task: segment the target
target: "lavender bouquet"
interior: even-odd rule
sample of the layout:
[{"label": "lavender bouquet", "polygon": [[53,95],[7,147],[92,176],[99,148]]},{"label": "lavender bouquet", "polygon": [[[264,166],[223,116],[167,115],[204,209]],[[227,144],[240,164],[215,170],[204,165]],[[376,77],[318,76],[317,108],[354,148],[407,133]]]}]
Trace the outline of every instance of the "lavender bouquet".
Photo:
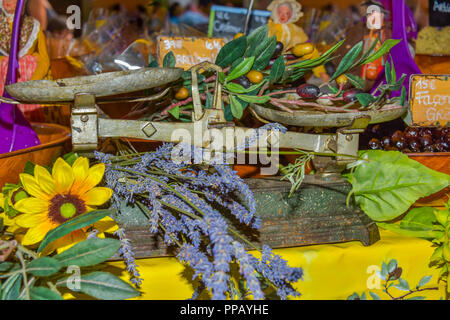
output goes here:
[{"label": "lavender bouquet", "polygon": [[[171,144],[165,144],[156,151],[149,153],[136,153],[118,156],[96,153],[96,159],[106,164],[105,180],[108,187],[114,190],[112,205],[120,215],[120,205],[125,202],[139,207],[149,219],[151,233],[161,235],[167,245],[177,247],[177,259],[194,270],[193,280],[199,280],[201,284],[195,291],[192,299],[196,299],[204,290],[216,300],[243,298],[250,295],[255,299],[266,299],[265,289],[271,287],[282,300],[301,295],[291,286],[303,277],[302,269],[289,267],[287,263],[268,246],[257,247],[232,227],[222,212],[227,212],[235,217],[239,223],[257,230],[261,227],[261,221],[256,215],[256,202],[250,189],[240,177],[227,164],[212,164],[208,167],[174,162],[172,158],[175,146]],[[139,274],[130,245],[124,230],[120,229],[117,233],[122,242],[121,253],[133,277],[133,282],[139,286],[142,280]],[[237,265],[241,279],[235,283],[232,273],[233,267]],[[245,245],[259,251],[259,259],[246,251]],[[245,199],[245,206],[235,199],[236,192]],[[193,148],[191,154],[194,159],[201,150]]]}]

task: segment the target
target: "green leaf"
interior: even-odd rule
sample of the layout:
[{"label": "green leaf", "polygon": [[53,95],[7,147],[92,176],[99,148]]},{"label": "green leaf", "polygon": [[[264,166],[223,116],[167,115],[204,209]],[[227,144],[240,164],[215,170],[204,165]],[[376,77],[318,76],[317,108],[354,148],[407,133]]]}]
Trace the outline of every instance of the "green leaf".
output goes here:
[{"label": "green leaf", "polygon": [[32,176],[34,176],[34,172],[35,164],[29,161],[27,161],[25,165],[24,170],[23,172]]},{"label": "green leaf", "polygon": [[255,57],[250,57],[241,62],[238,66],[236,66],[234,70],[227,76],[226,81],[231,81],[240,77],[247,74],[252,68],[255,61]]},{"label": "green leaf", "polygon": [[231,95],[229,96],[230,100],[230,104],[232,113],[234,118],[239,119],[241,119],[243,115],[243,107],[242,105],[235,96]]},{"label": "green leaf", "polygon": [[31,300],[63,300],[62,296],[60,294],[45,287],[34,287],[30,289],[30,296]]},{"label": "green leaf", "polygon": [[225,82],[226,74],[223,72],[219,72],[218,76],[219,80],[219,82],[223,84]]},{"label": "green leaf", "polygon": [[418,199],[428,196],[444,189],[449,186],[450,180],[450,176],[430,169],[400,152],[392,151],[388,152],[376,150],[361,151],[360,156],[367,161],[358,166],[351,174],[345,175],[353,186],[352,193],[355,197],[356,202],[369,217],[376,221],[389,221],[398,217],[407,211]]},{"label": "green leaf", "polygon": [[444,261],[443,256],[443,246],[439,246],[434,252],[430,259],[430,263],[439,263]]},{"label": "green leaf", "polygon": [[265,40],[256,51],[254,55],[255,57],[255,62],[253,68],[254,69],[260,71],[264,70],[268,65],[270,61],[270,60],[274,54],[275,53],[277,40],[276,36],[273,36]]},{"label": "green leaf", "polygon": [[0,272],[9,272],[13,267],[18,265],[18,264],[10,262],[4,262],[0,263]]},{"label": "green leaf", "polygon": [[435,221],[436,221],[443,226],[446,226],[448,222],[450,216],[449,213],[450,211],[448,210],[433,210],[432,212],[435,219]]},{"label": "green leaf", "polygon": [[398,224],[386,223],[378,222],[377,225],[381,228],[397,233],[401,235],[419,238],[431,239],[441,235],[444,233],[441,231],[417,231],[405,229],[401,228]]},{"label": "green leaf", "polygon": [[233,62],[243,56],[246,50],[247,46],[247,36],[243,36],[238,38],[227,43],[220,51],[216,59],[216,64],[223,68],[230,66]]},{"label": "green leaf", "polygon": [[366,107],[373,103],[376,99],[371,94],[367,93],[361,93],[355,95],[359,102],[363,107]]},{"label": "green leaf", "polygon": [[330,56],[344,44],[345,40],[342,40],[319,57],[315,59],[307,60],[302,61],[296,64],[292,65],[289,66],[289,69],[301,68],[305,68],[312,69],[318,66],[325,64],[329,57]]},{"label": "green leaf", "polygon": [[0,300],[16,300],[18,299],[20,295],[20,291],[22,280],[22,273],[18,273],[8,278],[3,284],[1,288],[1,296]]},{"label": "green leaf", "polygon": [[382,280],[386,279],[389,273],[388,270],[387,264],[384,261],[382,264],[381,273],[380,273]]},{"label": "green leaf", "polygon": [[54,257],[62,266],[66,266],[75,265],[81,267],[87,267],[102,263],[113,256],[119,249],[121,245],[120,241],[113,239],[106,239],[95,238],[82,241],[71,248]]},{"label": "green leaf", "polygon": [[180,117],[180,107],[178,106],[169,110],[169,114],[171,114],[175,119],[179,119]]},{"label": "green leaf", "polygon": [[243,94],[251,92],[256,90],[260,88],[266,81],[266,80],[263,81],[258,84],[254,85],[253,85],[247,89],[242,86],[239,84],[232,82],[226,84],[225,87],[230,91],[237,94]]},{"label": "green leaf", "polygon": [[242,95],[238,95],[238,98],[244,101],[249,103],[262,104],[266,103],[272,99],[268,96],[256,96]]},{"label": "green leaf", "polygon": [[433,276],[424,276],[420,281],[418,285],[417,284],[417,288],[418,288],[422,287],[426,285],[431,281],[432,277]]},{"label": "green leaf", "polygon": [[40,277],[47,277],[52,275],[58,272],[62,267],[62,266],[56,259],[48,257],[41,257],[30,262],[27,267],[26,269],[27,273],[29,273],[35,276]]},{"label": "green leaf", "polygon": [[364,45],[364,41],[360,41],[347,53],[341,61],[336,70],[335,74],[331,77],[330,81],[334,80],[340,76],[348,71],[354,63],[361,53]]},{"label": "green leaf", "polygon": [[405,104],[407,101],[407,91],[405,87],[402,87],[401,97],[400,104],[401,106],[405,106]]},{"label": "green leaf", "polygon": [[159,64],[156,58],[151,54],[149,54],[148,62],[149,61],[148,67],[151,68],[158,68],[159,66]]},{"label": "green leaf", "polygon": [[398,262],[394,259],[393,259],[388,263],[387,268],[387,270],[389,274],[393,272],[394,272],[398,265]]},{"label": "green leaf", "polygon": [[168,68],[174,68],[176,64],[176,60],[174,55],[172,51],[168,52],[163,59],[163,67]]},{"label": "green leaf", "polygon": [[360,298],[360,297],[356,292],[354,293],[350,296],[346,299],[348,300],[359,300]]},{"label": "green leaf", "polygon": [[65,160],[71,167],[79,157],[80,156],[76,153],[73,152],[69,153],[68,153],[63,156],[63,160]]},{"label": "green leaf", "polygon": [[366,295],[364,292],[361,296],[361,300],[367,300]]},{"label": "green leaf", "polygon": [[380,48],[380,49],[370,56],[360,62],[359,65],[364,65],[379,59],[380,58],[390,51],[393,47],[397,45],[401,40],[400,40],[389,39],[384,42]]},{"label": "green leaf", "polygon": [[361,89],[363,90],[365,87],[365,80],[358,76],[348,73],[347,72],[346,76],[349,80],[352,85],[356,88]]},{"label": "green leaf", "polygon": [[393,286],[396,288],[402,291],[410,291],[410,287],[407,281],[401,278],[400,280],[399,278],[399,283]]},{"label": "green leaf", "polygon": [[415,297],[408,298],[405,300],[424,300],[427,298],[422,296],[417,296]]},{"label": "green leaf", "polygon": [[255,52],[259,45],[265,41],[268,37],[268,25],[264,25],[256,29],[250,34],[247,37],[247,49],[245,53],[246,58],[247,57],[251,56],[255,56]]},{"label": "green leaf", "polygon": [[385,75],[387,84],[391,85],[393,82],[391,68],[389,61],[386,61],[385,66]]},{"label": "green leaf", "polygon": [[270,84],[273,84],[278,82],[282,77],[284,73],[286,68],[285,63],[283,56],[281,56],[276,59],[271,68],[269,78]]},{"label": "green leaf", "polygon": [[[133,298],[138,296],[141,294],[128,283],[109,273],[103,272],[94,272],[80,277],[80,291],[95,298],[103,300],[121,300]],[[68,278],[58,281],[57,286],[62,287],[66,287],[68,282]]]},{"label": "green leaf", "polygon": [[415,208],[410,211],[403,219],[399,225],[404,229],[412,230],[417,231],[430,231],[435,229],[433,223],[437,222],[434,213],[435,209],[428,207],[421,207],[419,208]]},{"label": "green leaf", "polygon": [[371,296],[373,300],[382,300],[376,293],[370,292],[369,293]]},{"label": "green leaf", "polygon": [[41,243],[38,249],[38,253],[42,252],[46,248],[48,244],[76,230],[89,226],[98,221],[111,214],[112,214],[112,210],[99,210],[97,211],[93,211],[80,216],[73,219],[61,225],[54,229],[49,232]]}]

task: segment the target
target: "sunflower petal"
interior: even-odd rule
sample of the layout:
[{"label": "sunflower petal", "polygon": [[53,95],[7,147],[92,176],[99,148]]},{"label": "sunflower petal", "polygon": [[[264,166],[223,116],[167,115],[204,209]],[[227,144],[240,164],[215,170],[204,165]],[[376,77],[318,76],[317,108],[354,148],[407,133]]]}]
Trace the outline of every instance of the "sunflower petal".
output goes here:
[{"label": "sunflower petal", "polygon": [[46,193],[50,195],[53,195],[56,191],[56,184],[54,180],[48,170],[41,166],[37,165],[36,165],[34,170],[34,174],[36,182],[37,182],[42,190]]},{"label": "sunflower petal", "polygon": [[77,192],[78,195],[81,195],[85,193],[89,190],[95,187],[100,183],[103,178],[103,177],[105,170],[105,165],[103,163],[95,165],[89,169],[88,174],[82,185],[79,186]]},{"label": "sunflower petal", "polygon": [[15,220],[15,223],[19,226],[25,228],[32,228],[44,223],[48,220],[48,216],[47,213],[43,213],[39,214],[26,214],[18,216]]},{"label": "sunflower petal", "polygon": [[[99,231],[99,234],[103,234],[104,232],[109,233],[113,233],[118,230],[118,226],[116,222],[111,218],[108,216],[93,224],[95,225],[94,226],[94,228]],[[96,236],[99,237],[99,235]]]},{"label": "sunflower petal", "polygon": [[74,174],[71,166],[61,158],[58,158],[53,167],[52,175],[57,185],[57,191],[60,193],[68,193],[70,190],[74,181]]},{"label": "sunflower petal", "polygon": [[80,197],[84,201],[85,201],[86,205],[91,206],[98,206],[102,205],[106,202],[111,198],[113,192],[111,189],[103,187],[98,187],[90,190]]},{"label": "sunflower petal", "polygon": [[36,244],[42,241],[48,232],[52,229],[53,225],[50,223],[44,223],[40,225],[39,225],[28,230],[24,237],[22,241],[22,244],[26,246]]},{"label": "sunflower petal", "polygon": [[34,177],[28,174],[20,174],[20,179],[23,186],[26,192],[30,195],[37,198],[48,200],[50,199],[50,196],[44,192],[43,191]]},{"label": "sunflower petal", "polygon": [[48,210],[49,206],[50,205],[48,201],[37,198],[29,197],[31,198],[26,198],[19,201],[14,205],[14,209],[22,213],[29,214],[33,214],[42,213]]},{"label": "sunflower petal", "polygon": [[84,181],[88,175],[89,169],[89,160],[84,157],[80,157],[76,159],[77,160],[73,163],[72,167],[74,175],[75,181],[74,183],[80,183],[84,182]]}]

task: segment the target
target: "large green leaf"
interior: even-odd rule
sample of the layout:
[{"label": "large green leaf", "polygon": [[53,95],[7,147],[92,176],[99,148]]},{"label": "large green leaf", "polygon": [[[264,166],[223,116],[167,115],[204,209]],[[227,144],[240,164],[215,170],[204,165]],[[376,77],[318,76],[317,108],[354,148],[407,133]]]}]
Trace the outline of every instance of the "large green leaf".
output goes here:
[{"label": "large green leaf", "polygon": [[233,62],[243,56],[246,50],[247,46],[247,37],[243,36],[231,41],[224,46],[220,51],[216,59],[216,64],[223,68],[230,66]]},{"label": "large green leaf", "polygon": [[317,58],[309,60],[305,60],[295,64],[289,66],[289,69],[303,68],[307,68],[310,69],[325,64],[330,56],[344,44],[345,40],[342,40],[335,45],[327,51],[324,54]]},{"label": "large green leaf", "polygon": [[18,265],[17,263],[7,262],[4,262],[0,263],[0,272],[6,272],[10,271],[13,267],[19,266]]},{"label": "large green leaf", "polygon": [[269,78],[270,84],[273,84],[279,81],[282,77],[284,73],[286,68],[285,66],[285,62],[283,56],[281,56],[276,59],[271,68]]},{"label": "large green leaf", "polygon": [[251,103],[263,104],[268,102],[271,98],[268,96],[258,96],[242,95],[238,95],[238,98],[246,102]]},{"label": "large green leaf", "polygon": [[87,267],[102,263],[114,255],[119,249],[121,245],[120,241],[113,239],[108,239],[92,238],[79,243],[68,250],[54,257],[62,266],[76,265],[80,267]]},{"label": "large green leaf", "polygon": [[331,77],[330,81],[331,81],[337,78],[341,75],[347,72],[352,66],[356,60],[360,55],[363,49],[364,43],[363,41],[360,41],[349,51],[348,52],[341,61],[336,70],[335,74]]},{"label": "large green leaf", "polygon": [[250,93],[257,90],[258,89],[263,85],[266,83],[266,79],[258,84],[253,85],[247,89],[242,86],[239,84],[232,82],[227,83],[225,86],[228,90],[232,92],[237,94],[241,94]]},{"label": "large green leaf", "polygon": [[401,40],[387,39],[383,44],[376,52],[360,62],[359,65],[364,65],[379,59],[380,58],[390,51],[393,47],[397,45]]},{"label": "large green leaf", "polygon": [[62,267],[62,266],[56,259],[48,257],[41,257],[30,262],[27,267],[26,269],[27,273],[29,273],[35,276],[41,277],[45,277],[50,276],[58,272]]},{"label": "large green leaf", "polygon": [[99,210],[97,211],[93,211],[80,216],[73,219],[61,225],[54,229],[49,232],[41,243],[38,249],[38,253],[42,252],[46,248],[48,244],[76,230],[89,226],[98,221],[111,214],[112,214],[112,210]]},{"label": "large green leaf", "polygon": [[396,218],[404,213],[419,199],[430,195],[442,190],[448,186],[450,182],[450,176],[430,169],[405,155],[399,152],[389,152],[376,150],[374,151],[362,151],[360,155],[365,161],[355,168],[355,171],[346,176],[353,187],[352,194],[353,192],[357,204],[360,205],[364,212],[375,221],[388,221]]},{"label": "large green leaf", "polygon": [[397,233],[401,235],[418,238],[430,239],[441,236],[445,233],[442,231],[431,230],[427,231],[420,231],[405,229],[400,226],[401,225],[390,223],[378,222],[377,225],[381,228]]},{"label": "large green leaf", "polygon": [[400,226],[404,229],[414,230],[419,231],[429,231],[435,229],[433,223],[437,222],[434,213],[435,208],[427,207],[416,208],[411,210],[401,221]]},{"label": "large green leaf", "polygon": [[[128,283],[109,273],[103,272],[94,272],[80,277],[80,291],[95,298],[103,300],[122,300],[136,297],[140,295],[140,293]],[[58,281],[57,286],[60,287],[66,287],[68,282],[68,278]]]},{"label": "large green leaf", "polygon": [[250,57],[246,59],[245,59],[230,72],[226,79],[226,81],[231,81],[240,77],[246,74],[252,69],[255,59],[255,57]]},{"label": "large green leaf", "polygon": [[30,296],[31,300],[63,300],[62,296],[60,294],[45,287],[34,287],[30,289]]}]

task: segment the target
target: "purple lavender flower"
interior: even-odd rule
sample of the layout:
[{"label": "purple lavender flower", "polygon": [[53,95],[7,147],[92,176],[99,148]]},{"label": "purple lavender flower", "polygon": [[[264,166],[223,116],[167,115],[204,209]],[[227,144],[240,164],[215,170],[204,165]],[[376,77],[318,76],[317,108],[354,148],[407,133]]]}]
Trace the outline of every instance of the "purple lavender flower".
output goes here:
[{"label": "purple lavender flower", "polygon": [[114,234],[118,236],[122,244],[119,250],[119,254],[123,257],[126,263],[127,267],[127,271],[131,273],[133,277],[131,280],[132,283],[139,287],[142,283],[143,279],[140,278],[140,274],[137,268],[137,265],[135,261],[134,254],[131,248],[130,241],[126,236],[124,229],[120,228]]}]

